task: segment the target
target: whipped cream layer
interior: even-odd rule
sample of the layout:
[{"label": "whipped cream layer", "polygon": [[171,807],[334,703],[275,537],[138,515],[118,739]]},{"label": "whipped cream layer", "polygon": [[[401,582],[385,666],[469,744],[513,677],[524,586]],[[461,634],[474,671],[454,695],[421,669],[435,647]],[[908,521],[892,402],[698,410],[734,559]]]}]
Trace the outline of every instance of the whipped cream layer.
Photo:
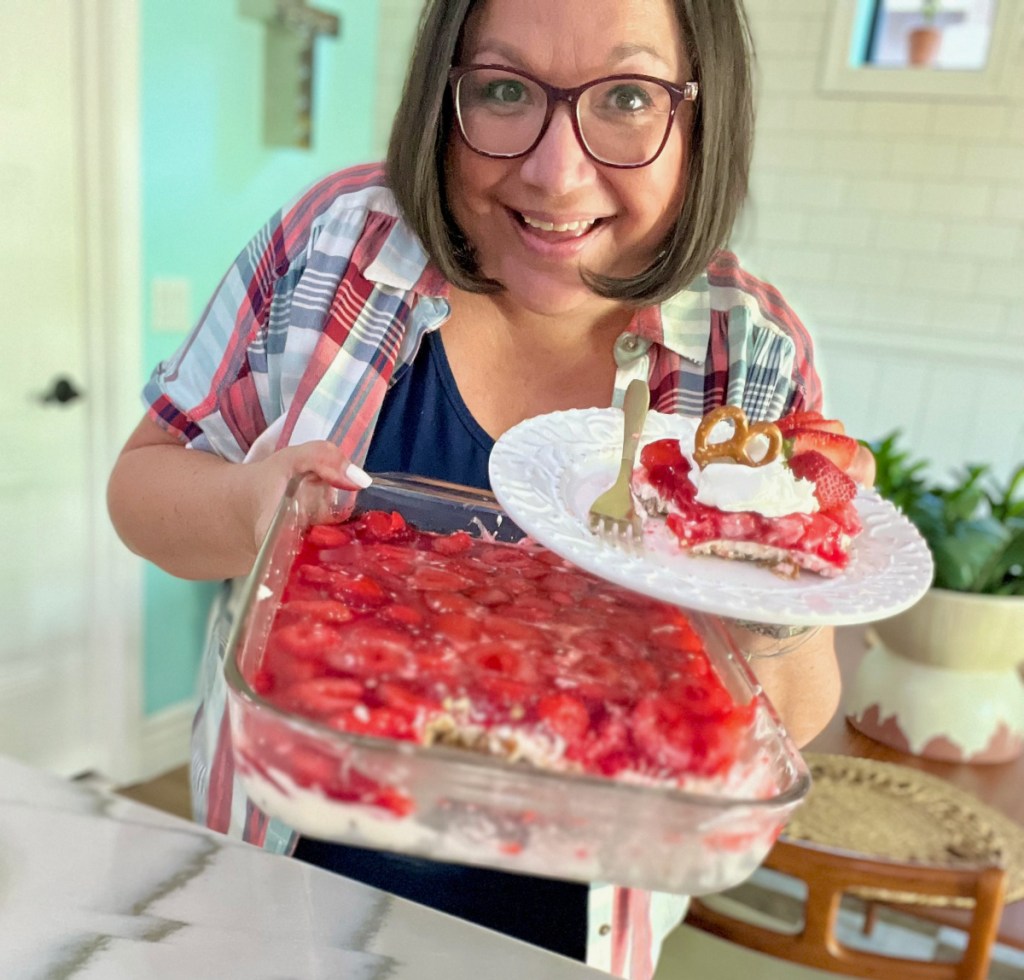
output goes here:
[{"label": "whipped cream layer", "polygon": [[694,464],[688,476],[696,488],[696,499],[700,504],[728,512],[753,512],[769,518],[796,513],[809,514],[819,510],[819,505],[814,493],[814,484],[810,481],[795,477],[780,458],[762,466],[752,467],[731,462],[711,463],[702,470]]}]

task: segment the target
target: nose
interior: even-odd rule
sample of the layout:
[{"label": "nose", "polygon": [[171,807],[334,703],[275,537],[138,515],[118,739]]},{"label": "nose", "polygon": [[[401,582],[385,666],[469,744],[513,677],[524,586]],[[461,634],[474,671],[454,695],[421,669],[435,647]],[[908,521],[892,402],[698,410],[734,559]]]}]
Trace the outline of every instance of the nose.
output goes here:
[{"label": "nose", "polygon": [[556,107],[546,131],[533,151],[525,157],[521,166],[521,176],[524,181],[541,189],[551,196],[564,195],[593,180],[596,174],[596,166],[584,151],[576,135],[569,106],[563,104]]}]

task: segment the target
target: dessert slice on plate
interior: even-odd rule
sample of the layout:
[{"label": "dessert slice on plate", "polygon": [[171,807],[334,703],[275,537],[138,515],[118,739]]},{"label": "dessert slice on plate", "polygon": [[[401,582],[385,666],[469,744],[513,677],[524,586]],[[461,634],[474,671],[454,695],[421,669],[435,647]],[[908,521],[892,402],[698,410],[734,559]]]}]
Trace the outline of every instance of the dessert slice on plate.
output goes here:
[{"label": "dessert slice on plate", "polygon": [[648,535],[658,540],[666,529],[673,545],[689,552],[759,562],[781,577],[792,578],[803,568],[829,578],[841,574],[849,563],[852,543],[862,528],[854,502],[857,491],[855,476],[870,479],[870,466],[856,440],[846,434],[843,424],[814,412],[793,413],[773,423],[748,423],[742,408],[724,405],[703,417],[690,447],[675,439],[661,439],[645,445],[633,475],[632,491]]}]

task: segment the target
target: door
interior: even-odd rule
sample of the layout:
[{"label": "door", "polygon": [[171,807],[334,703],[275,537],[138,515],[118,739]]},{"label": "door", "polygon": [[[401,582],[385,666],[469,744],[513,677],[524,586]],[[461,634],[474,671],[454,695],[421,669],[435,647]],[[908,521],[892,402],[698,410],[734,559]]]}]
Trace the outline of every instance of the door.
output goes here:
[{"label": "door", "polygon": [[0,390],[0,417],[5,421],[0,457],[0,752],[64,774],[106,765],[110,706],[96,699],[110,661],[94,655],[95,618],[102,590],[104,548],[98,539],[98,471],[105,448],[97,442],[98,378],[90,366],[88,325],[91,255],[87,253],[85,155],[81,32],[76,0],[5,0],[0,10],[0,233],[0,346],[6,371]]}]

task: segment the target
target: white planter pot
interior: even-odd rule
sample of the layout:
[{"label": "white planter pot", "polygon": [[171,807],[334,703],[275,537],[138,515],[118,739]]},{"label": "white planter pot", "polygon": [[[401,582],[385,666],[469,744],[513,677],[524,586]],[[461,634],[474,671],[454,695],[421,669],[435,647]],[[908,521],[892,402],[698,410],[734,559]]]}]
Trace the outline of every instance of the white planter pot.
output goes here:
[{"label": "white planter pot", "polygon": [[1001,763],[1024,752],[1024,684],[1017,666],[1024,661],[1024,597],[978,596],[933,588],[912,609],[874,625],[875,643],[862,662],[845,700],[848,719],[855,728],[883,743],[912,754],[952,762]]},{"label": "white planter pot", "polygon": [[901,614],[874,624],[875,633],[887,648],[919,663],[956,670],[1007,670],[1024,661],[1024,597],[977,595],[933,588],[916,604]]}]

